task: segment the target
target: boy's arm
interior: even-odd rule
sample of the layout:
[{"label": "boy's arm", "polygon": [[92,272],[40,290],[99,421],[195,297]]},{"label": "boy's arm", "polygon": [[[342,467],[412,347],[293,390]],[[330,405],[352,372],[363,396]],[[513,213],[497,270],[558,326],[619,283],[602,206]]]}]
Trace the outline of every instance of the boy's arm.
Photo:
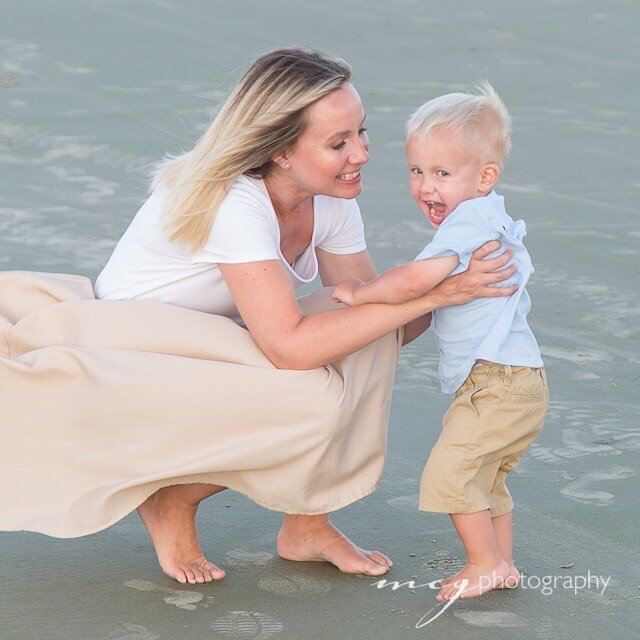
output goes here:
[{"label": "boy's arm", "polygon": [[358,304],[375,302],[393,304],[399,304],[409,301],[426,293],[452,273],[459,263],[459,259],[457,255],[420,260],[389,270],[376,279],[355,288],[353,292],[353,303]]}]

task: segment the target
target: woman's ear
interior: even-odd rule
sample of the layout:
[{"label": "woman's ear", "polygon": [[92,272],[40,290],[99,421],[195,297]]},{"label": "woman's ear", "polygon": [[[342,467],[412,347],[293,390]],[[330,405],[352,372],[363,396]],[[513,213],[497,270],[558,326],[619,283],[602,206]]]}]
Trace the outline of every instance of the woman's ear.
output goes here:
[{"label": "woman's ear", "polygon": [[487,163],[481,167],[478,187],[479,191],[485,194],[490,192],[501,175],[501,169],[496,163]]},{"label": "woman's ear", "polygon": [[272,156],[271,160],[280,167],[284,169],[290,169],[290,164],[288,159],[288,155],[286,151],[278,152]]}]

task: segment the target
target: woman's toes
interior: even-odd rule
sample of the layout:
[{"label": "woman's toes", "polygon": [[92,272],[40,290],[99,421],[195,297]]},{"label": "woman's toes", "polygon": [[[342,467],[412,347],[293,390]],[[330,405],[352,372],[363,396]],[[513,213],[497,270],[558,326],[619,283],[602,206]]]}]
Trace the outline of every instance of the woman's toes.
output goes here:
[{"label": "woman's toes", "polygon": [[382,554],[378,552],[372,552],[367,554],[368,558],[374,562],[381,565],[386,566],[388,569],[391,565],[389,559]]},{"label": "woman's toes", "polygon": [[224,570],[209,562],[205,562],[200,568],[200,570],[204,577],[205,582],[209,583],[213,581],[222,579],[226,575]]},{"label": "woman's toes", "polygon": [[168,574],[176,580],[181,584],[185,584],[188,583],[188,579],[184,571],[185,570],[179,569],[174,573],[176,574]]},{"label": "woman's toes", "polygon": [[388,567],[386,564],[377,562],[378,561],[369,560],[365,565],[363,572],[369,575],[378,576],[383,575],[388,572]]},{"label": "woman's toes", "polygon": [[383,563],[387,565],[388,567],[392,567],[393,563],[389,557],[382,553],[376,550],[372,552],[372,555],[380,557],[383,561]]},{"label": "woman's toes", "polygon": [[195,579],[197,584],[203,584],[205,581],[205,577],[201,570],[196,568],[193,571]]},{"label": "woman's toes", "polygon": [[211,575],[212,580],[220,580],[224,578],[226,574],[224,570],[215,567],[209,571],[210,577]]}]

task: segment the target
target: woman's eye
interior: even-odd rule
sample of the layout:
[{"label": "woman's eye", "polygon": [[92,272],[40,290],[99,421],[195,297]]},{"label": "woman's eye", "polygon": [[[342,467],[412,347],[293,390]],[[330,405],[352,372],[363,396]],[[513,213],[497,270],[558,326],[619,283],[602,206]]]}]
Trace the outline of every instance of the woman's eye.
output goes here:
[{"label": "woman's eye", "polygon": [[440,177],[446,177],[450,175],[449,173],[443,170],[438,170],[437,172],[436,170],[436,175]]},{"label": "woman's eye", "polygon": [[[341,142],[333,146],[332,145],[332,149],[337,150],[341,150],[346,145],[346,141],[341,141]],[[363,127],[358,130],[358,135],[361,136],[366,133],[367,129]]]},{"label": "woman's eye", "polygon": [[413,175],[419,175],[422,173],[420,169],[416,168],[411,168],[410,171]]}]

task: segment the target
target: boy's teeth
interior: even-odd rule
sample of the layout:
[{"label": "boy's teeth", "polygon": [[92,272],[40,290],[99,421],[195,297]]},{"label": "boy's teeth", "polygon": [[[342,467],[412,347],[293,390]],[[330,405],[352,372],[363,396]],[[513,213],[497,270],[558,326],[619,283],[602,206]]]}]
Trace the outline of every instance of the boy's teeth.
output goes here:
[{"label": "boy's teeth", "polygon": [[339,179],[347,181],[355,179],[360,173],[359,169],[358,171],[346,174],[339,175]]},{"label": "boy's teeth", "polygon": [[441,218],[444,214],[445,206],[443,203],[432,201],[426,201],[425,203],[427,206],[430,214],[435,218]]}]

